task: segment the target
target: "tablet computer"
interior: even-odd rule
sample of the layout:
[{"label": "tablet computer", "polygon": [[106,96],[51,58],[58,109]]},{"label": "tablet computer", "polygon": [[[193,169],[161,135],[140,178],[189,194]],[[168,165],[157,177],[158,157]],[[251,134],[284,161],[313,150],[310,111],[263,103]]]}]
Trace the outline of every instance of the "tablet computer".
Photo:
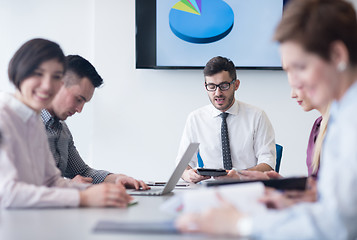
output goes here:
[{"label": "tablet computer", "polygon": [[217,180],[213,181],[205,182],[205,185],[209,187],[222,185],[233,184],[239,184],[253,182],[261,182],[267,187],[271,187],[280,190],[305,190],[306,188],[307,181],[307,177],[289,177],[287,178],[274,179],[264,180],[232,180],[228,179],[222,180]]},{"label": "tablet computer", "polygon": [[220,169],[204,168],[197,168],[197,172],[199,175],[206,176],[211,176],[215,177],[219,176],[223,176],[227,175],[227,171],[224,169]]}]

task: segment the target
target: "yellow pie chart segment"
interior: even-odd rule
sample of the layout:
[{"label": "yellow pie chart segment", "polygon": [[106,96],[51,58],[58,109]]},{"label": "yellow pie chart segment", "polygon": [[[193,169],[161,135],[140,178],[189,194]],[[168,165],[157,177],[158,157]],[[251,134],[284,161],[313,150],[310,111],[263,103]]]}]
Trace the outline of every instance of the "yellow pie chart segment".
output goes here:
[{"label": "yellow pie chart segment", "polygon": [[186,12],[192,13],[195,14],[200,15],[199,12],[198,12],[195,10],[191,8],[182,1],[178,2],[171,8],[179,10]]}]

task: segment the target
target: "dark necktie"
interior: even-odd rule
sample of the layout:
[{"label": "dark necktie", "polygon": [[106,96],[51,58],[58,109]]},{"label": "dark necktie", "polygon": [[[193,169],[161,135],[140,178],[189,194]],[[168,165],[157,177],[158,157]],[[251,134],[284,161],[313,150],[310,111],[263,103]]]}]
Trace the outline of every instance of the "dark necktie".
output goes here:
[{"label": "dark necktie", "polygon": [[228,115],[228,113],[224,113],[226,112],[220,114],[220,115],[222,119],[221,130],[222,147],[223,161],[224,169],[230,170],[231,168],[232,170],[232,165],[231,156],[229,140],[227,124],[226,119]]}]

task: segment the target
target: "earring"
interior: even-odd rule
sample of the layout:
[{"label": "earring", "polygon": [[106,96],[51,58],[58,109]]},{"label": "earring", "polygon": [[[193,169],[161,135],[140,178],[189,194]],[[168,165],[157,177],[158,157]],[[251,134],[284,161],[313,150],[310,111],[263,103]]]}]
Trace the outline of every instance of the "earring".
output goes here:
[{"label": "earring", "polygon": [[347,67],[347,64],[344,62],[342,61],[338,63],[337,68],[338,71],[341,72],[345,71]]}]

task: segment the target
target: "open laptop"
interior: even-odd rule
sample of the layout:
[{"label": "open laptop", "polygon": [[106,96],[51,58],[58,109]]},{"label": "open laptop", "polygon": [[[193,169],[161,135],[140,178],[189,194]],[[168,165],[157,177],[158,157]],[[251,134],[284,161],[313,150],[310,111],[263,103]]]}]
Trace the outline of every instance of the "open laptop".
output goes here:
[{"label": "open laptop", "polygon": [[177,166],[167,182],[163,188],[158,188],[147,190],[128,190],[127,193],[131,195],[156,195],[154,196],[164,195],[169,193],[174,189],[176,185],[194,154],[196,153],[198,149],[199,143],[190,143]]}]

